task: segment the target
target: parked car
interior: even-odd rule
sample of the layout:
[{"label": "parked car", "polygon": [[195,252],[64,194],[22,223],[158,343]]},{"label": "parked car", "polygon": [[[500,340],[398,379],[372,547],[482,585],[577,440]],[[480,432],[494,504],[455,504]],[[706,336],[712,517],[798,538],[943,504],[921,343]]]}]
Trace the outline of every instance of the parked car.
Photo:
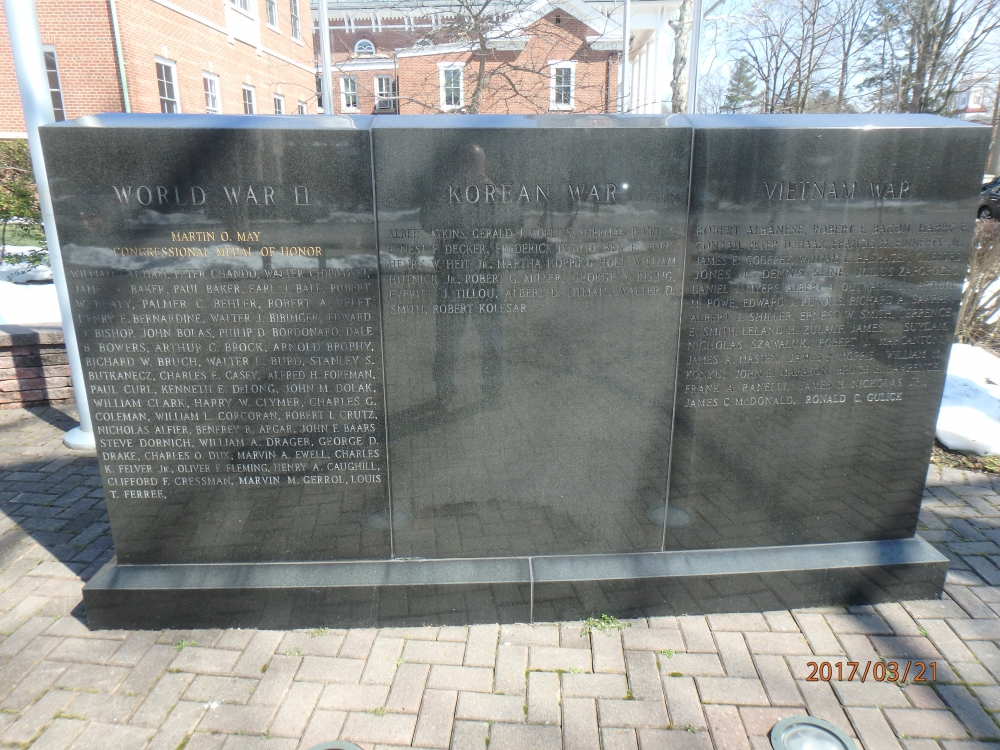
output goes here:
[{"label": "parked car", "polygon": [[982,190],[985,191],[993,187],[1000,186],[1000,174],[990,180],[982,183]]},{"label": "parked car", "polygon": [[1000,218],[1000,185],[982,190],[976,216],[980,219],[995,219]]}]

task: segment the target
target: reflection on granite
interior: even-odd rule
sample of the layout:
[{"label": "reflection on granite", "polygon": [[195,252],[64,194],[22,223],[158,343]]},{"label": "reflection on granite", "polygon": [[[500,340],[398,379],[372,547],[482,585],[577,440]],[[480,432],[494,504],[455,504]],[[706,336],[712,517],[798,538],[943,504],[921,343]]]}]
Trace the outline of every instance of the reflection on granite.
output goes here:
[{"label": "reflection on granite", "polygon": [[796,129],[785,118],[755,117],[727,118],[702,116],[686,118],[695,128],[683,318],[669,500],[670,508],[688,513],[688,523],[667,528],[666,550],[912,537],[966,268],[986,130],[962,125],[943,127],[941,119],[872,118],[875,128],[852,127],[835,117],[813,119]]},{"label": "reflection on granite", "polygon": [[119,561],[145,563],[354,559],[390,556],[389,532],[362,523],[372,515],[388,514],[378,294],[369,134],[344,122],[332,129],[302,118],[296,125],[269,118],[223,118],[211,129],[204,118],[178,118],[161,128],[139,127],[152,119],[100,118],[83,127],[70,124],[43,129],[43,138],[55,210],[94,421],[100,463]]},{"label": "reflection on granite", "polygon": [[303,118],[101,117],[44,128],[43,139],[118,559],[84,591],[92,625],[137,627],[204,626],[300,627],[339,618],[344,625],[426,624],[776,608],[935,595],[942,585],[945,562],[913,534],[967,256],[986,130],[942,118],[560,116]]},{"label": "reflection on granite", "polygon": [[426,128],[424,119],[399,117],[377,122],[373,129],[380,241],[395,555],[433,557],[660,549],[676,352],[683,218],[686,207],[690,130],[664,127],[663,118],[632,118],[624,128],[614,118],[528,117],[456,119],[452,129]]}]

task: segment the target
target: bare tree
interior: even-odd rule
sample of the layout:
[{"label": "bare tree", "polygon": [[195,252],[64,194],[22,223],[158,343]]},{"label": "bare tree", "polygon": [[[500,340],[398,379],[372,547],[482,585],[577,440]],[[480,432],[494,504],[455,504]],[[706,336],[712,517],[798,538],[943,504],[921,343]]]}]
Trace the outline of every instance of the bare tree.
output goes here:
[{"label": "bare tree", "polygon": [[699,111],[709,114],[724,113],[730,111],[727,107],[727,93],[729,84],[718,71],[714,70],[702,77],[699,83]]},{"label": "bare tree", "polygon": [[[455,4],[445,13],[438,9],[427,8],[427,14],[438,13],[438,24],[414,41],[413,47],[465,63],[470,93],[461,111],[465,113],[525,111],[543,112],[550,109],[550,86],[553,73],[550,61],[565,56],[566,30],[571,22],[565,14],[559,15],[555,26],[532,21],[535,2],[527,0],[455,0]],[[614,112],[617,72],[615,52],[593,50],[582,38],[574,59],[580,64],[576,70],[582,70],[584,64],[590,64],[588,76],[574,74],[573,86],[576,112]],[[400,92],[401,100],[416,104],[425,111],[438,111],[441,104],[425,92],[438,90],[435,72],[417,88],[423,91]]]},{"label": "bare tree", "polygon": [[998,162],[1000,162],[1000,76],[998,76],[998,83],[993,102],[991,119],[992,137],[987,163],[986,171],[991,173],[996,174],[998,170]]},{"label": "bare tree", "polygon": [[682,0],[677,19],[667,22],[674,33],[674,53],[672,70],[671,89],[672,93],[671,110],[674,114],[685,112],[687,104],[688,82],[688,75],[687,71],[692,19],[693,0]]},{"label": "bare tree", "polygon": [[877,56],[868,58],[877,64],[862,85],[876,99],[878,111],[947,113],[953,106],[953,99],[963,78],[980,66],[994,68],[994,36],[1000,25],[1000,0],[879,0],[875,3],[869,30],[870,43],[878,50]]},{"label": "bare tree", "polygon": [[847,92],[852,77],[856,74],[860,56],[871,39],[871,35],[865,33],[869,25],[873,6],[865,0],[836,0],[832,9],[834,16],[832,34],[832,50],[838,60],[836,111],[841,112],[845,111],[848,98]]},{"label": "bare tree", "polygon": [[751,0],[739,22],[734,24],[731,40],[734,56],[745,58],[749,67],[764,87],[761,96],[762,112],[767,113],[800,113],[804,111],[812,88],[821,76],[831,38],[832,24],[823,16],[821,0]]}]

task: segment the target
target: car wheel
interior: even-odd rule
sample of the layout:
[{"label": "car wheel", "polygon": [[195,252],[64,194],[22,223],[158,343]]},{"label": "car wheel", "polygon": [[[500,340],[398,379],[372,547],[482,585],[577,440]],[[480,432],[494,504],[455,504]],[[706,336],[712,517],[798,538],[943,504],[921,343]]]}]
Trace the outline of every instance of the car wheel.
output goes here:
[{"label": "car wheel", "polygon": [[990,208],[985,206],[979,209],[978,216],[979,219],[993,219],[992,214]]}]

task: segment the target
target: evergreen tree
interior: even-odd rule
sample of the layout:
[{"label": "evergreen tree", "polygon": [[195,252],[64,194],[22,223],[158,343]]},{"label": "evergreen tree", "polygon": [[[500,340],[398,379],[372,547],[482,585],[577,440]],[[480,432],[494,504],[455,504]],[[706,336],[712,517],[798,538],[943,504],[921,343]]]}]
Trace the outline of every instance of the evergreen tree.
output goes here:
[{"label": "evergreen tree", "polygon": [[753,79],[749,63],[745,58],[740,58],[731,74],[722,110],[729,113],[741,113],[757,107],[759,103],[759,99],[756,89],[756,83]]}]

